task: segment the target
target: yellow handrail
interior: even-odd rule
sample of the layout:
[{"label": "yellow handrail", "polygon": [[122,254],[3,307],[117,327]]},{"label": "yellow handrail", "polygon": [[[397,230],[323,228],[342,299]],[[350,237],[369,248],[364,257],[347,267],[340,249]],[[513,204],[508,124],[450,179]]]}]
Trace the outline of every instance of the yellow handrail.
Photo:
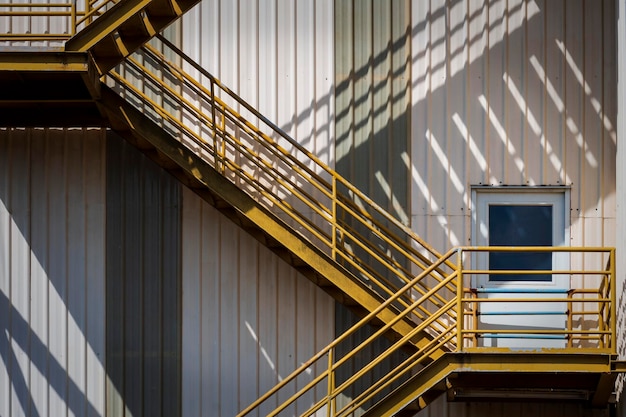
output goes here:
[{"label": "yellow handrail", "polygon": [[[48,3],[32,2],[17,3],[0,0],[0,17],[7,17],[12,19],[0,30],[0,41],[63,41],[67,40],[91,23],[109,8],[118,3],[121,0],[101,0],[80,2],[74,1]],[[50,18],[50,25],[31,24],[29,18]],[[55,27],[59,27],[59,31],[50,31]]]},{"label": "yellow handrail", "polygon": [[[131,57],[125,65],[141,73],[145,83],[150,83],[167,95],[167,100],[179,103],[178,107],[188,116],[212,132],[210,137],[204,138],[179,120],[179,116],[166,109],[117,72],[110,74],[117,84],[149,105],[154,113],[162,118],[180,134],[203,148],[214,160],[214,167],[237,181],[241,181],[254,190],[259,201],[271,209],[278,210],[296,224],[304,234],[336,260],[353,270],[385,296],[395,293],[400,286],[409,280],[414,271],[422,270],[440,255],[411,230],[381,208],[315,156],[283,132],[204,70],[200,68],[166,40],[159,38],[162,43],[185,60],[186,64],[201,72],[209,84],[208,88],[165,58],[164,54],[148,44],[142,52],[151,62],[158,62],[160,71],[167,71],[176,82],[169,84],[163,81],[161,74],[155,74],[136,57]],[[262,123],[268,131],[263,131],[227,104],[215,91],[221,91],[227,99],[243,107]],[[225,159],[222,146],[234,154],[234,159],[245,161],[249,170],[232,159]],[[259,189],[259,172],[274,188]],[[226,129],[228,125],[251,140],[244,141]],[[441,268],[430,275],[435,280],[441,280],[445,273]],[[272,137],[280,137],[292,150],[288,151]],[[308,216],[295,206],[304,207],[311,212]],[[420,283],[422,293],[429,287],[425,283]],[[433,302],[441,304],[444,300],[439,296]],[[289,173],[277,178],[278,172]],[[218,118],[226,121],[217,125]],[[441,265],[449,269],[451,264]],[[394,234],[389,228],[399,231]],[[427,316],[430,311],[421,311]]]}]

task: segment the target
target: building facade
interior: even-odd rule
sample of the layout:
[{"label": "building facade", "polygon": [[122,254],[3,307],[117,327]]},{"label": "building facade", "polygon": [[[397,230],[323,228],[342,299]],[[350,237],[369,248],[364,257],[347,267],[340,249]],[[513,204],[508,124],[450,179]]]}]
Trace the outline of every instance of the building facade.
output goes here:
[{"label": "building facade", "polygon": [[[208,71],[323,163],[331,167],[441,253],[458,246],[514,245],[516,241],[498,242],[490,231],[491,206],[524,209],[500,212],[525,234],[536,229],[548,230],[549,246],[618,247],[618,306],[623,305],[623,204],[624,188],[619,145],[623,93],[618,71],[623,65],[624,5],[613,0],[404,1],[318,1],[312,2],[203,0],[166,31],[167,37],[202,68],[182,65],[193,76]],[[109,126],[84,126],[78,121],[75,126],[5,124],[0,131],[0,360],[0,416],[233,416],[313,356],[359,319],[300,271],[202,198],[202,194],[154,162]],[[617,392],[617,404],[596,408],[571,400],[528,401],[497,398],[490,401],[449,401],[444,394],[417,414],[421,416],[460,415],[621,416],[623,397]],[[0,17],[14,33],[41,25],[53,28],[52,18]],[[286,411],[290,416],[302,413],[315,401],[313,392]],[[565,260],[574,270],[596,262],[573,256]],[[261,122],[240,103],[230,104],[254,124]],[[136,85],[166,103],[165,95],[151,90],[138,75]],[[257,410],[261,416],[287,399],[278,397]],[[568,288],[586,288],[584,276],[563,284]],[[201,136],[205,127],[200,119],[186,121]],[[543,224],[539,218],[545,211],[529,207],[553,207]],[[40,43],[23,41],[20,48],[44,48]],[[374,358],[387,345],[383,342],[368,352]],[[300,385],[314,378],[318,368],[312,367]],[[202,100],[181,88],[191,102]],[[531,279],[525,286],[542,285]],[[553,346],[543,340],[537,347]]]}]

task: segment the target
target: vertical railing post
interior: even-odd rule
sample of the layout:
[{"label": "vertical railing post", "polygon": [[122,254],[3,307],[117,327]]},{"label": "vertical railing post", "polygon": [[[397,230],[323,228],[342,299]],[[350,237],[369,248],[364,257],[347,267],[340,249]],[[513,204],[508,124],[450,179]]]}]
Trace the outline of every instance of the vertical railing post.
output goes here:
[{"label": "vertical railing post", "polygon": [[610,346],[612,354],[617,354],[617,346],[616,337],[617,333],[616,294],[616,276],[615,253],[615,248],[611,248],[610,251],[610,300],[611,298],[610,307],[610,319],[611,325]]},{"label": "vertical railing post", "polygon": [[574,335],[573,330],[573,310],[574,306],[573,301],[573,295],[572,291],[568,291],[567,294],[568,301],[567,316],[567,329],[568,333],[566,335],[567,341],[568,339],[567,346],[569,347],[573,347],[573,339]]},{"label": "vertical railing post", "polygon": [[219,173],[218,145],[217,144],[217,127],[216,120],[215,97],[215,84],[213,79],[211,77],[210,82],[210,95],[211,115],[212,131],[212,135],[214,150],[215,168]]},{"label": "vertical railing post", "polygon": [[335,380],[333,368],[333,356],[334,348],[330,348],[328,355],[328,382],[327,397],[327,417],[333,417],[335,414],[335,400],[334,398]]},{"label": "vertical railing post", "polygon": [[464,293],[463,282],[463,253],[462,248],[458,248],[457,253],[458,258],[457,263],[457,295],[456,293],[457,301],[457,346],[456,351],[459,352],[463,350],[463,322],[464,318],[463,309],[463,302],[462,302]]},{"label": "vertical railing post", "polygon": [[[77,27],[77,1],[79,0],[73,0],[71,4],[71,11],[70,9],[71,16],[71,20],[70,24],[71,26],[70,31],[72,36],[76,34],[77,30],[76,25]],[[87,5],[89,2],[89,0],[87,0]]]},{"label": "vertical railing post", "polygon": [[332,215],[332,226],[331,235],[332,233],[331,242],[332,247],[331,250],[331,255],[333,260],[337,261],[337,220],[338,222],[337,213],[337,177],[333,172],[332,177],[332,209],[331,207]]}]

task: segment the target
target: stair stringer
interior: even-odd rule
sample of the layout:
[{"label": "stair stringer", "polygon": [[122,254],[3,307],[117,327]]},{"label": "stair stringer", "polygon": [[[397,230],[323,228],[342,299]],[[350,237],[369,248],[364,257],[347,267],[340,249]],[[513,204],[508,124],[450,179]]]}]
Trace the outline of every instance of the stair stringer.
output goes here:
[{"label": "stair stringer", "polygon": [[[609,354],[587,353],[531,352],[481,352],[469,352],[447,353],[417,372],[400,386],[365,412],[361,417],[370,417],[413,416],[451,388],[448,380],[452,375],[462,373],[473,374],[510,374],[513,379],[513,375],[521,373],[533,373],[553,376],[561,374],[565,377],[572,374],[585,374],[592,375],[600,381],[596,390],[602,390],[601,384],[606,384],[606,375],[611,376],[611,366],[613,355]],[[602,401],[595,395],[590,400],[590,405],[606,404],[606,397]]]},{"label": "stair stringer", "polygon": [[94,60],[99,74],[103,75],[118,64],[197,4],[201,0],[121,0],[68,40],[65,44],[65,51],[90,52]]},{"label": "stair stringer", "polygon": [[[212,205],[301,272],[317,285],[361,317],[380,307],[384,300],[352,274],[317,248],[310,242],[222,175],[202,159],[108,87],[103,84],[101,88],[101,98],[98,102],[99,107],[106,115],[113,129]],[[415,324],[406,318],[395,322],[387,336],[392,340],[397,340],[414,329]],[[411,338],[406,348],[410,351],[424,348],[432,337],[422,332]],[[391,323],[397,316],[399,312],[390,306],[380,311],[377,317],[382,323]],[[446,350],[440,349],[433,353],[433,359],[444,354]]]}]

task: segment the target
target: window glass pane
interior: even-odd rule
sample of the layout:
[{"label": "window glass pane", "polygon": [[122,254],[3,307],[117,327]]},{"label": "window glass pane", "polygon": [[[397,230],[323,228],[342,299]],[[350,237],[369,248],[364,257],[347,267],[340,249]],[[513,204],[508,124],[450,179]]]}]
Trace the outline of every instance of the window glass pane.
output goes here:
[{"label": "window glass pane", "polygon": [[[489,245],[494,246],[552,246],[552,232],[553,220],[552,205],[489,205]],[[489,260],[489,269],[494,270],[552,270],[552,252],[532,252],[530,253],[490,253]],[[490,274],[490,281],[551,281],[551,274],[532,275],[522,274],[506,275]]]}]

